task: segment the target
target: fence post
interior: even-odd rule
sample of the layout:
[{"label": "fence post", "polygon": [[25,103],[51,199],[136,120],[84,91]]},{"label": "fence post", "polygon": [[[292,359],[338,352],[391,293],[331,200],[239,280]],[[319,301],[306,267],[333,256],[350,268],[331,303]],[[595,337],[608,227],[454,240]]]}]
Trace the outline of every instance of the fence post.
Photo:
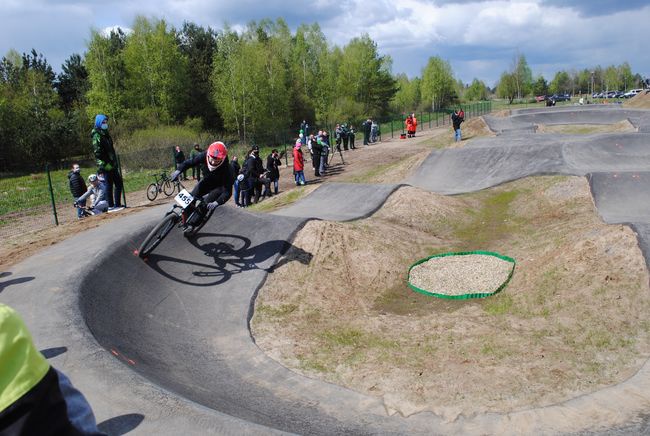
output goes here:
[{"label": "fence post", "polygon": [[393,129],[393,120],[392,117],[390,121],[391,129],[391,138],[394,138]]},{"label": "fence post", "polygon": [[55,225],[59,225],[58,219],[55,202],[51,177],[49,166],[49,164],[46,164],[46,169],[48,182],[48,186],[50,195],[51,203],[54,219]]},{"label": "fence post", "polygon": [[116,152],[116,156],[118,168],[117,169],[120,177],[122,181],[122,199],[123,205],[126,209],[127,205],[126,200],[125,186],[123,174],[121,165],[121,161],[119,156]]}]

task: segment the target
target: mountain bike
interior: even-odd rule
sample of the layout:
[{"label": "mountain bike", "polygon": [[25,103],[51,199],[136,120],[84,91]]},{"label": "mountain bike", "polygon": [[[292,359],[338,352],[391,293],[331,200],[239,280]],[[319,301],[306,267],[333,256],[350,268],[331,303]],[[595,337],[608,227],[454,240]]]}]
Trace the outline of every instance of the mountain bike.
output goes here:
[{"label": "mountain bike", "polygon": [[198,232],[212,216],[214,209],[209,210],[206,203],[200,198],[195,198],[181,185],[182,189],[178,195],[174,198],[176,203],[172,206],[171,210],[166,213],[164,217],[152,230],[147,236],[138,249],[138,256],[145,259],[162,241],[174,227],[181,229],[185,237],[190,238],[197,234]]},{"label": "mountain bike", "polygon": [[[178,182],[172,182],[169,177],[164,170],[161,174],[151,174],[155,179],[155,183],[151,183],[147,188],[147,197],[150,201],[154,201],[159,193],[164,192],[165,195],[169,197],[173,194],[177,186]],[[179,193],[181,188],[178,188]]]}]

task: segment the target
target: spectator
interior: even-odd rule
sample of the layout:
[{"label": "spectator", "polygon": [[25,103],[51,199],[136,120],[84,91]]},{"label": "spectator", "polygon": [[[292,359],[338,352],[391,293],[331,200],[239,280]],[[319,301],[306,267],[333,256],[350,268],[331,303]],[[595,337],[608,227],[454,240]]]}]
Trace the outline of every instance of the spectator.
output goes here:
[{"label": "spectator", "polygon": [[90,185],[85,193],[79,197],[75,203],[75,207],[83,203],[89,196],[93,196],[90,208],[94,214],[100,214],[109,210],[109,206],[107,200],[107,193],[105,189],[105,185],[101,183],[96,174],[92,174],[87,178]]},{"label": "spectator", "polygon": [[106,180],[106,199],[110,209],[121,208],[121,200],[123,188],[123,183],[117,163],[117,156],[115,152],[112,139],[108,131],[108,117],[103,114],[98,114],[95,118],[95,126],[91,133],[93,149],[98,168],[98,172],[104,172]]},{"label": "spectator", "polygon": [[364,134],[363,145],[369,146],[367,145],[369,145],[371,130],[372,125],[372,121],[369,117],[362,125]]},{"label": "spectator", "polygon": [[455,141],[458,142],[462,140],[461,129],[461,123],[464,122],[464,113],[461,109],[457,109],[452,115],[452,119],[453,129],[455,133]]},{"label": "spectator", "polygon": [[97,428],[95,418],[91,408],[84,396],[73,387],[69,379],[62,373],[53,368],[37,350],[30,334],[21,318],[13,309],[0,303],[0,380],[0,434],[5,435],[103,435]]},{"label": "spectator", "polygon": [[327,166],[329,151],[329,137],[326,131],[323,131],[320,137],[321,152],[320,157],[319,173],[322,177],[324,175],[328,165]]},{"label": "spectator", "polygon": [[318,139],[312,134],[310,137],[310,142],[311,146],[310,148],[312,152],[312,163],[314,170],[314,174],[317,178],[321,176],[320,171],[320,167],[322,148],[320,141],[320,139]]},{"label": "spectator", "polygon": [[303,134],[303,139],[302,144],[305,145],[306,139],[307,138],[309,137],[309,131],[310,127],[304,118],[300,125],[300,130]]},{"label": "spectator", "polygon": [[412,137],[416,137],[415,136],[417,129],[417,119],[415,113],[413,113],[411,114],[412,122],[412,128],[413,126],[412,133]]},{"label": "spectator", "polygon": [[349,131],[348,134],[349,140],[349,144],[351,149],[356,149],[355,144],[355,129],[353,125],[350,125]]},{"label": "spectator", "polygon": [[406,119],[405,122],[405,126],[407,134],[407,138],[408,138],[412,137],[413,133],[413,119],[411,115],[409,114]]},{"label": "spectator", "polygon": [[304,166],[304,159],[303,154],[301,148],[301,143],[299,138],[295,144],[293,152],[293,170],[295,178],[296,185],[305,185]]},{"label": "spectator", "polygon": [[349,150],[349,130],[346,124],[342,124],[341,129],[341,134],[343,146],[343,148],[345,151]]},{"label": "spectator", "polygon": [[[203,165],[198,165],[200,166],[192,167],[192,179],[195,180],[200,181],[201,179],[201,173]],[[199,154],[203,151],[200,147],[198,143],[195,143],[189,155],[190,159],[194,159],[195,156]],[[237,174],[236,172],[235,175]]]},{"label": "spectator", "polygon": [[77,207],[77,218],[79,219],[83,218],[83,213],[82,208],[84,208],[87,202],[84,200],[80,202],[78,199],[86,192],[87,188],[83,178],[80,173],[80,167],[77,163],[73,164],[72,169],[68,174],[69,184],[70,191],[73,197],[75,203],[76,203],[81,207]]},{"label": "spectator", "polygon": [[[280,170],[281,162],[279,158],[279,153],[277,149],[273,149],[270,155],[267,157],[266,168],[269,175],[270,182],[273,184],[273,192],[276,196],[279,190],[279,184]],[[268,196],[271,196],[270,192]]]},{"label": "spectator", "polygon": [[380,133],[379,130],[379,125],[373,120],[371,123],[371,135],[370,139],[372,143],[374,143],[378,141],[378,137]]},{"label": "spectator", "polygon": [[259,146],[253,146],[248,155],[242,169],[246,179],[248,192],[247,197],[247,204],[251,205],[254,194],[254,203],[258,203],[262,192],[262,186],[266,187],[265,192],[270,192],[270,180],[265,176],[265,172],[261,158],[259,156]]},{"label": "spectator", "polygon": [[336,150],[337,152],[341,152],[342,137],[342,128],[340,124],[336,124],[335,131],[335,138]]},{"label": "spectator", "polygon": [[[176,164],[175,169],[178,170],[185,160],[185,156],[183,151],[181,150],[180,146],[176,146],[175,148],[174,155],[175,162]],[[182,173],[181,180],[187,180],[186,174],[186,170],[185,169]]]},{"label": "spectator", "polygon": [[241,169],[240,165],[239,165],[237,156],[233,156],[230,162],[230,171],[234,179],[233,185],[234,193],[234,197],[236,206],[241,207],[240,196],[240,181],[238,177],[240,173]]}]

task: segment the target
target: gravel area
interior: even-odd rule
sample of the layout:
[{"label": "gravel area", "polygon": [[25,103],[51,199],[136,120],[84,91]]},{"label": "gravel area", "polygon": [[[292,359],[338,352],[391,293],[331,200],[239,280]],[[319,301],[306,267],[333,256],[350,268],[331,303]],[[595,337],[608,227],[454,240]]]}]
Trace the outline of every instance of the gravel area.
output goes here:
[{"label": "gravel area", "polygon": [[409,280],[411,284],[425,291],[444,295],[457,296],[466,294],[485,293],[495,292],[507,279],[513,266],[512,263],[491,255],[477,254],[468,254],[439,257],[434,257],[412,268],[409,275]]}]

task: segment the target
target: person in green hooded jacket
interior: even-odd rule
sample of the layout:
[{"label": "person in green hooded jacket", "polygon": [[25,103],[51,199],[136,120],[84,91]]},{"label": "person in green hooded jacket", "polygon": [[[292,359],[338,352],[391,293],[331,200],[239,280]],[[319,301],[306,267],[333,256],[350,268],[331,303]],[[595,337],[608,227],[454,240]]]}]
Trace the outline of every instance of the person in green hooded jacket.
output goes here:
[{"label": "person in green hooded jacket", "polygon": [[108,117],[102,113],[95,116],[95,123],[91,134],[93,150],[98,168],[98,173],[103,173],[105,176],[106,192],[109,209],[113,209],[122,207],[121,202],[123,187],[123,181],[118,168],[117,156],[114,148],[112,139],[108,131]]}]

